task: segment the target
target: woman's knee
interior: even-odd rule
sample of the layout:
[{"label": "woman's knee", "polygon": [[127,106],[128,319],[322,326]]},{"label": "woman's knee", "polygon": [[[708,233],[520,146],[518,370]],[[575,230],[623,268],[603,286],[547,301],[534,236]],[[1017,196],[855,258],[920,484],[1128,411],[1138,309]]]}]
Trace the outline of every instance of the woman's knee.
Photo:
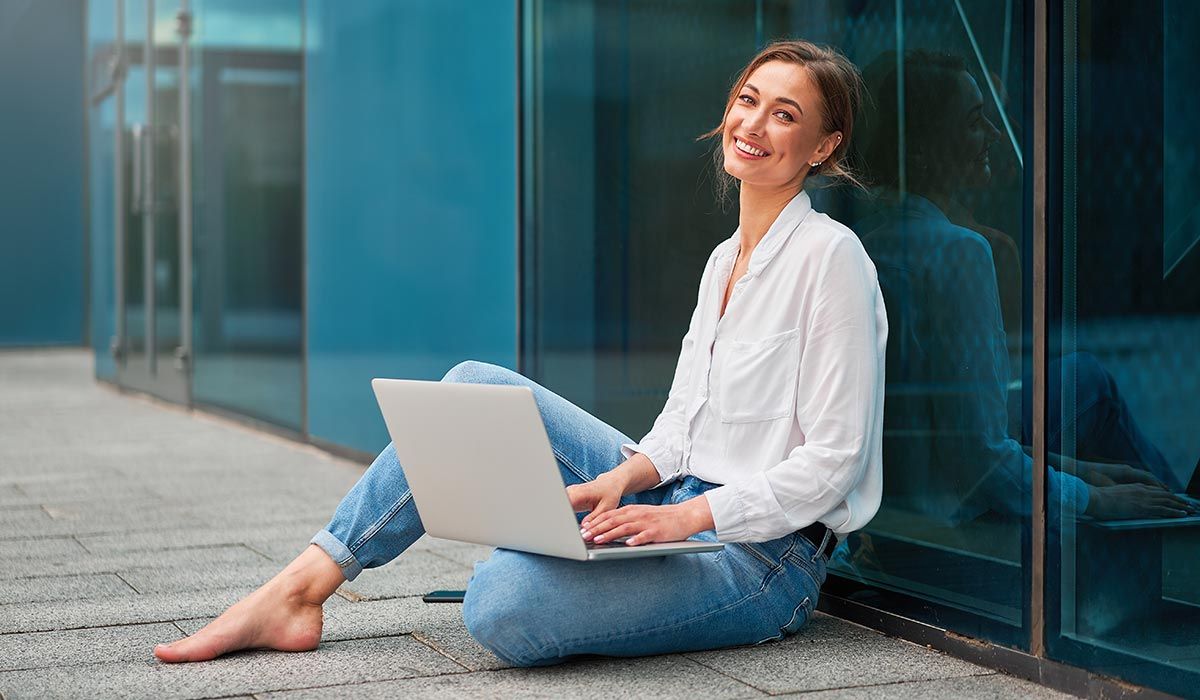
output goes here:
[{"label": "woman's knee", "polygon": [[459,383],[486,384],[509,384],[514,383],[513,379],[522,376],[509,369],[493,364],[472,360],[466,360],[452,367],[443,377],[442,382]]},{"label": "woman's knee", "polygon": [[[561,661],[558,655],[549,650],[553,645],[548,638],[549,621],[539,619],[536,596],[530,595],[528,577],[514,571],[510,563],[490,561],[477,564],[475,574],[468,585],[463,605],[463,619],[467,629],[474,639],[507,664],[522,667],[549,665]],[[502,550],[496,553],[503,559],[504,555]]]}]

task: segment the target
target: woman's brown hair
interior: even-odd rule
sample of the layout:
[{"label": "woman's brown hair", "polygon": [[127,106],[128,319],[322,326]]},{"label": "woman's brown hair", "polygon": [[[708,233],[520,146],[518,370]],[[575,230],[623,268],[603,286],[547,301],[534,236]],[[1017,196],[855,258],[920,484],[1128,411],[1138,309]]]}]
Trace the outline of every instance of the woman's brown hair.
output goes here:
[{"label": "woman's brown hair", "polygon": [[700,136],[698,140],[719,137],[713,154],[718,199],[724,200],[735,181],[724,169],[724,155],[720,139],[728,114],[750,75],[760,66],[771,61],[780,61],[802,66],[809,70],[821,94],[822,130],[826,133],[841,132],[843,137],[829,157],[818,166],[809,168],[808,177],[817,175],[829,178],[827,185],[850,184],[861,189],[867,188],[852,171],[846,161],[853,130],[855,115],[859,111],[865,90],[860,72],[855,65],[834,48],[799,40],[782,40],[771,43],[754,56],[739,74],[730,91],[721,121],[715,128]]}]

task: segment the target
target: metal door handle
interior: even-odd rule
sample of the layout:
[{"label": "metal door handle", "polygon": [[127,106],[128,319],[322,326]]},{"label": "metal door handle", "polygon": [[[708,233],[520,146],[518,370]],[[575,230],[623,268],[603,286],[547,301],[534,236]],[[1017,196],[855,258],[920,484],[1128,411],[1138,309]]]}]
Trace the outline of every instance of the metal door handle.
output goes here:
[{"label": "metal door handle", "polygon": [[143,195],[144,175],[143,171],[144,161],[144,144],[145,124],[134,124],[131,129],[132,171],[131,177],[132,183],[131,198],[130,202],[132,213],[141,213],[143,209]]}]

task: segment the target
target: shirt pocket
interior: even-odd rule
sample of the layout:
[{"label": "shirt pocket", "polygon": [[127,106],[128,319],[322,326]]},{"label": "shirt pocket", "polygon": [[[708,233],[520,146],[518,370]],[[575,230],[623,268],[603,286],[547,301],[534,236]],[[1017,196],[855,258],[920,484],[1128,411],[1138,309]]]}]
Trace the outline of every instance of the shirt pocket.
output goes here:
[{"label": "shirt pocket", "polygon": [[732,340],[726,349],[722,365],[719,410],[718,415],[723,423],[743,423],[771,420],[793,416],[800,354],[800,329],[793,329],[753,341]]}]

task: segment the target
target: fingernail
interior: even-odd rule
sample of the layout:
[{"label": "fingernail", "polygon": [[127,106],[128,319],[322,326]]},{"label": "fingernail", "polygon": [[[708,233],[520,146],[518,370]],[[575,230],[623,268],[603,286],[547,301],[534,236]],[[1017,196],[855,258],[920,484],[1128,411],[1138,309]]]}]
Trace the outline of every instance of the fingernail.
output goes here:
[{"label": "fingernail", "polygon": [[583,529],[585,530],[581,530],[581,536],[585,539],[589,538],[591,534],[589,530]]}]

